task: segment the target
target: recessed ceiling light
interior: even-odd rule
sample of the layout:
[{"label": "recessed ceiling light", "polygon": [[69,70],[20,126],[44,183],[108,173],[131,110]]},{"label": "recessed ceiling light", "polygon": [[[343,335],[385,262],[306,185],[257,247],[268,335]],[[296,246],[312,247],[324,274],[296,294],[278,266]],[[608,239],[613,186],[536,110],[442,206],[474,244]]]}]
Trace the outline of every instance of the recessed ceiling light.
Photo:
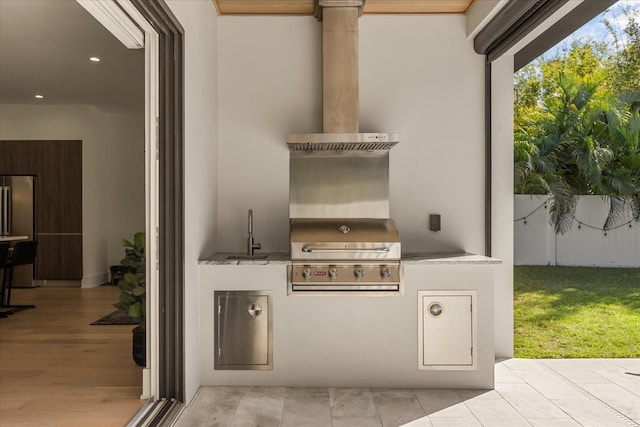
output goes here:
[{"label": "recessed ceiling light", "polygon": [[44,97],[44,96],[40,94],[36,94],[35,97],[37,99],[43,99]]},{"label": "recessed ceiling light", "polygon": [[99,62],[102,60],[98,57],[94,56],[90,57],[89,56],[89,60],[93,62]]}]

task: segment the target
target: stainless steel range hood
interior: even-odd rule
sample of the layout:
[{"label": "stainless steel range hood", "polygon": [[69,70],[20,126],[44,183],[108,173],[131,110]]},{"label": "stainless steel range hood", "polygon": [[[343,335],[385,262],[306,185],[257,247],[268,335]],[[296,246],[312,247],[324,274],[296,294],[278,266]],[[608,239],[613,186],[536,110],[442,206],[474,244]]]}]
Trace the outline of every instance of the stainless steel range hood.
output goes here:
[{"label": "stainless steel range hood", "polygon": [[287,134],[287,143],[291,151],[344,151],[363,150],[367,151],[382,150],[388,150],[399,141],[399,135],[396,133],[317,133],[313,134]]},{"label": "stainless steel range hood", "polygon": [[287,143],[290,151],[365,151],[388,150],[399,142],[399,135],[395,133],[359,133],[359,81],[358,58],[358,19],[364,6],[365,0],[315,0],[315,17],[322,21],[323,103],[323,133],[295,134],[287,134]]}]

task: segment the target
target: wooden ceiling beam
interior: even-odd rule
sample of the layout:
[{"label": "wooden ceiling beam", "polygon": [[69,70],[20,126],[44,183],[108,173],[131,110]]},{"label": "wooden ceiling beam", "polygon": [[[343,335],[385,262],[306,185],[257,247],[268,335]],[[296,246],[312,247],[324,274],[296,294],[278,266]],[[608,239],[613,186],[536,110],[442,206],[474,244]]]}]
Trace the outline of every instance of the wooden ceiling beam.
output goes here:
[{"label": "wooden ceiling beam", "polygon": [[[212,0],[219,15],[298,15],[313,15],[314,9],[314,0]],[[466,13],[474,4],[476,0],[367,0],[363,12],[367,14],[427,14],[450,13]]]},{"label": "wooden ceiling beam", "polygon": [[314,9],[314,0],[213,0],[220,14],[247,14],[258,15],[262,14],[277,15],[313,15]]},{"label": "wooden ceiling beam", "polygon": [[404,14],[459,13],[464,13],[472,2],[468,0],[367,0],[364,8],[363,13],[368,14]]}]

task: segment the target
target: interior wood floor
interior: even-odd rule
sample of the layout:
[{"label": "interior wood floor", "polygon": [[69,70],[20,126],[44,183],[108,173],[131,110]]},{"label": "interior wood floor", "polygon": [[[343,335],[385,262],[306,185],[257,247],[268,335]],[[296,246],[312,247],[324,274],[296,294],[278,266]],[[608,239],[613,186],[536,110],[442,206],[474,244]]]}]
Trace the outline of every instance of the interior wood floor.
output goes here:
[{"label": "interior wood floor", "polygon": [[91,326],[90,323],[115,310],[111,305],[118,300],[119,290],[115,285],[87,289],[69,288],[50,288],[12,289],[12,304],[35,304],[37,308],[22,311],[0,320],[0,426],[119,426],[124,426],[145,402],[140,397],[142,390],[142,369],[133,362],[131,354],[131,325],[109,325]]}]

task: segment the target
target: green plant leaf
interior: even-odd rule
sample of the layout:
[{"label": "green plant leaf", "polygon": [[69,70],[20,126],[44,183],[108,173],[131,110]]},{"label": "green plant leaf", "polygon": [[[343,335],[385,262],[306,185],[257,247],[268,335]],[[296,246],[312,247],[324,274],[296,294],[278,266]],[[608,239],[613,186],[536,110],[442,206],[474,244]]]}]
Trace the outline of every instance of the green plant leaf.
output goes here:
[{"label": "green plant leaf", "polygon": [[135,247],[138,252],[142,252],[144,251],[146,236],[144,232],[139,232],[135,234],[134,239]]},{"label": "green plant leaf", "polygon": [[135,287],[138,285],[138,281],[139,282],[137,277],[136,274],[132,273],[126,273],[124,276],[124,280],[129,284]]},{"label": "green plant leaf", "polygon": [[128,313],[130,317],[132,317],[137,318],[142,317],[142,307],[140,302],[136,302],[129,307]]},{"label": "green plant leaf", "polygon": [[121,243],[124,249],[125,255],[121,262],[121,265],[131,267],[134,272],[127,272],[122,279],[118,280],[118,286],[121,292],[118,302],[114,304],[114,307],[127,311],[131,317],[140,318],[140,325],[144,327],[146,311],[146,303],[145,299],[146,291],[146,262],[144,251],[146,241],[144,232],[139,232],[134,235],[133,243],[126,239],[122,239]]},{"label": "green plant leaf", "polygon": [[119,297],[120,303],[121,304],[128,306],[136,302],[138,300],[135,298],[130,294],[126,292],[122,292]]}]

